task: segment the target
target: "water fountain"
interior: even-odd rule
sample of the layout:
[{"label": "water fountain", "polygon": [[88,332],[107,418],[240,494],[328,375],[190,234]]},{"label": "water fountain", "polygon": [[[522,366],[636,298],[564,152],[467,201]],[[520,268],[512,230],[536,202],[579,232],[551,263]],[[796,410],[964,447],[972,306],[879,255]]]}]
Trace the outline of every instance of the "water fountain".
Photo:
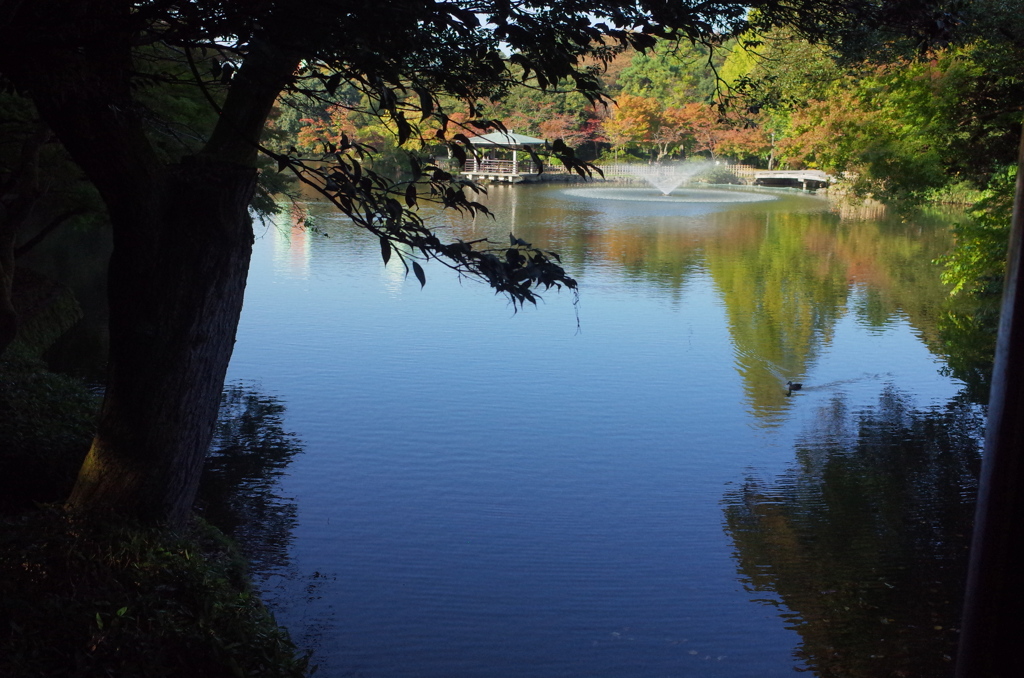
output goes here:
[{"label": "water fountain", "polygon": [[641,165],[630,171],[633,176],[644,180],[660,191],[663,195],[667,196],[682,185],[689,182],[692,177],[711,167],[710,161],[689,161],[681,163],[650,165]]},{"label": "water fountain", "polygon": [[607,201],[628,201],[634,203],[641,202],[650,204],[661,203],[658,209],[673,208],[667,202],[684,211],[702,210],[702,206],[718,209],[729,203],[741,203],[771,201],[776,200],[779,196],[747,186],[741,187],[710,186],[697,188],[686,186],[694,177],[715,166],[710,160],[701,160],[669,164],[628,166],[627,174],[643,180],[653,188],[643,187],[608,186],[564,189],[563,194],[571,197]]}]

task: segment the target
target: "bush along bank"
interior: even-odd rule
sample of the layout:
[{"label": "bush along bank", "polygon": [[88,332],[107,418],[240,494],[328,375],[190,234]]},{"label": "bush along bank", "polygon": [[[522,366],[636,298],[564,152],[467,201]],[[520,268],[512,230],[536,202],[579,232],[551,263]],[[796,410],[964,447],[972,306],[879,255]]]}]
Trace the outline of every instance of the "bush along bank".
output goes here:
[{"label": "bush along bank", "polygon": [[88,447],[98,400],[81,382],[49,373],[33,359],[0,359],[0,476],[8,486],[0,518],[0,676],[83,678],[96,676],[297,677],[310,674],[308,657],[300,653],[253,592],[245,563],[229,539],[209,524],[197,519],[180,531],[134,525],[114,517],[73,516],[58,505],[36,503],[59,500],[66,491]]}]

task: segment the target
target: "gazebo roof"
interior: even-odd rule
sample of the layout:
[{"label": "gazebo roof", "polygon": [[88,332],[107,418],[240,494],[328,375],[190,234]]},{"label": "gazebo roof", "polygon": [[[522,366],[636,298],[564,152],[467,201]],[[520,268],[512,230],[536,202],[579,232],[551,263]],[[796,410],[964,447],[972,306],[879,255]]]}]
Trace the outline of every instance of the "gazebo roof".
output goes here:
[{"label": "gazebo roof", "polygon": [[496,146],[509,148],[513,147],[534,146],[543,145],[545,140],[520,134],[515,134],[511,132],[502,132],[498,131],[483,135],[470,138],[469,141],[475,146]]}]

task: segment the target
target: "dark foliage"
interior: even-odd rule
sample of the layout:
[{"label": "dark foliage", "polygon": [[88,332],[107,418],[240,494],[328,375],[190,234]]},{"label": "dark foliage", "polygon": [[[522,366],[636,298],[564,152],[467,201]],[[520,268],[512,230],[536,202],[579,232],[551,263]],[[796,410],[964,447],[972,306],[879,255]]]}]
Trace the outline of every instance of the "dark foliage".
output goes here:
[{"label": "dark foliage", "polygon": [[76,380],[46,371],[38,361],[9,356],[0,362],[0,513],[20,511],[32,507],[35,502],[52,502],[62,500],[70,490],[79,467],[86,454],[94,428],[99,398]]},{"label": "dark foliage", "polygon": [[139,527],[113,520],[84,522],[54,508],[4,520],[0,540],[0,675],[75,678],[99,676],[196,676],[232,678],[236,676],[296,677],[306,675],[306,659],[299,656],[287,636],[248,589],[245,568],[221,535],[201,524],[179,533]]}]

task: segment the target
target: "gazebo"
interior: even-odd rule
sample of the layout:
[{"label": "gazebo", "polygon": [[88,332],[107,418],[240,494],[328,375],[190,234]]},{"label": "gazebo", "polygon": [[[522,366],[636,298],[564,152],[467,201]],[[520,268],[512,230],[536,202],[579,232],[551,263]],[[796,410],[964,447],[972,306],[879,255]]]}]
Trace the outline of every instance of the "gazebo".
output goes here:
[{"label": "gazebo", "polygon": [[[536,166],[532,159],[520,163],[518,152],[545,145],[545,140],[507,131],[496,131],[488,134],[470,138],[470,144],[483,152],[468,159],[463,173],[473,179],[483,179],[495,181],[508,181],[512,182],[523,181],[528,176],[539,174],[541,168]],[[511,159],[497,157],[498,150],[511,151]]]}]

